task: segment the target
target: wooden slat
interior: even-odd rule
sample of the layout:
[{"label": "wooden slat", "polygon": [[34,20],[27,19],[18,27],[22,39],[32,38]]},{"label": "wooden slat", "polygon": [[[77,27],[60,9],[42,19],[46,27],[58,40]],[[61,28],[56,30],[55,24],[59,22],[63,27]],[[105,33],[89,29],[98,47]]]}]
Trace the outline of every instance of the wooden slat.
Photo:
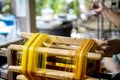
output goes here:
[{"label": "wooden slat", "polygon": [[[69,72],[60,71],[56,70],[46,69],[46,73],[44,74],[45,73],[41,70],[42,71],[39,70],[35,73],[39,76],[43,76],[46,75],[44,76],[54,78],[51,80],[58,79],[56,80],[60,79],[64,79],[62,80],[66,79],[70,79],[70,80],[74,78],[74,77],[73,73]],[[19,73],[21,73],[21,66],[9,66],[8,70],[11,71]],[[17,75],[17,80],[27,80],[24,75],[19,75],[18,77]],[[98,80],[100,79],[87,77],[86,76],[86,80]]]},{"label": "wooden slat", "polygon": [[[50,35],[50,39],[51,41],[54,37],[58,38],[52,43],[60,43],[64,44],[77,45],[79,46],[81,42],[83,39],[76,39],[68,37],[58,36],[56,36]],[[29,39],[33,34],[33,33],[22,32],[21,35],[24,39],[25,38]]]},{"label": "wooden slat", "polygon": [[[44,70],[39,70],[34,73],[38,75],[36,76],[44,76],[57,79],[63,79],[68,78],[69,79],[73,79],[73,75],[74,76],[72,72],[67,72],[55,70],[50,69],[46,69],[46,73]],[[8,70],[14,72],[21,73],[21,66],[10,66],[9,65]]]},{"label": "wooden slat", "polygon": [[[8,65],[16,65],[17,58],[17,54],[14,53],[17,51],[13,51],[8,47],[7,51],[8,49],[7,53],[8,51],[7,56],[7,61]],[[8,80],[15,80],[16,79],[16,75],[18,74],[11,72],[8,71]]]},{"label": "wooden slat", "polygon": [[22,75],[17,75],[17,78],[15,79],[20,80],[28,80],[25,76],[21,74]]},{"label": "wooden slat", "polygon": [[7,50],[0,50],[0,56],[8,57],[7,56]]},{"label": "wooden slat", "polygon": [[[18,75],[17,78],[17,80],[29,80],[23,75]],[[100,79],[94,78],[88,77],[90,78],[84,79],[87,80],[98,80]],[[59,80],[57,79],[46,79],[49,80]]]},{"label": "wooden slat", "polygon": [[[42,53],[47,51],[48,53],[48,55],[55,56],[68,56],[73,57],[76,53],[76,51],[68,50],[60,49],[48,48],[48,49],[44,47],[40,47],[39,49],[38,47],[38,51]],[[101,58],[101,54],[91,53],[89,51],[87,58],[93,60],[100,60]],[[20,51],[22,50],[23,46],[21,45],[10,45],[9,48],[13,50]]]},{"label": "wooden slat", "polygon": [[51,46],[49,43],[44,43],[43,42],[44,46],[49,46],[49,44],[51,49],[52,48],[64,49],[71,50],[76,50],[80,48],[80,46],[71,45],[67,46],[69,45],[59,44],[51,44]]}]

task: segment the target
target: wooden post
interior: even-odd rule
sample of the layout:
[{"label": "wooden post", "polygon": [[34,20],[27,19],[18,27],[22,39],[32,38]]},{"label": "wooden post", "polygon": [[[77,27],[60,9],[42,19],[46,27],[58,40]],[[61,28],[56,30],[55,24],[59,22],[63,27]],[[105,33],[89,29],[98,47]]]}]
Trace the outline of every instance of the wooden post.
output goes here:
[{"label": "wooden post", "polygon": [[[8,52],[7,57],[8,65],[16,65],[17,57],[15,56],[17,56],[14,51],[13,53],[12,51],[8,46]],[[17,73],[11,72],[8,71],[8,80],[16,80],[16,77]]]},{"label": "wooden post", "polygon": [[16,17],[18,25],[17,23],[17,26],[19,26],[21,31],[30,32],[36,32],[36,23],[35,16],[36,18],[35,9],[35,0],[11,0],[11,5],[13,13]]}]

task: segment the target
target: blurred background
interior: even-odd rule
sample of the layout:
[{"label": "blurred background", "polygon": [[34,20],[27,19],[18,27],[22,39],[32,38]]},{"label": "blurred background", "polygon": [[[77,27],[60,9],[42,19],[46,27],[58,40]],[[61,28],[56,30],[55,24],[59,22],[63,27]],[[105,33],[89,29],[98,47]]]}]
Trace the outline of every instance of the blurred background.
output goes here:
[{"label": "blurred background", "polygon": [[[56,35],[67,36],[75,38],[79,38],[84,37],[100,39],[105,38],[112,38],[110,37],[118,38],[120,33],[119,34],[119,29],[115,28],[113,24],[108,21],[107,20],[104,16],[100,15],[98,16],[94,16],[91,7],[91,0],[35,0],[34,4],[32,4],[34,7],[34,9],[30,8],[30,2],[17,0],[16,1],[12,0],[0,0],[0,41],[9,40],[9,38],[14,37],[11,39],[20,35],[20,31],[30,32],[32,28],[30,27],[33,23],[31,22],[27,22],[27,20],[29,21],[30,19],[34,20],[34,23],[33,28],[34,32],[35,30],[42,33],[46,33]],[[119,9],[120,5],[120,1],[118,0],[100,0],[100,1],[105,3],[105,5],[111,9]],[[30,17],[34,12],[34,19]],[[27,27],[29,28],[31,29],[27,29]],[[26,5],[27,3],[27,7]],[[29,11],[28,9],[29,7]],[[28,13],[28,17],[27,15]]]}]

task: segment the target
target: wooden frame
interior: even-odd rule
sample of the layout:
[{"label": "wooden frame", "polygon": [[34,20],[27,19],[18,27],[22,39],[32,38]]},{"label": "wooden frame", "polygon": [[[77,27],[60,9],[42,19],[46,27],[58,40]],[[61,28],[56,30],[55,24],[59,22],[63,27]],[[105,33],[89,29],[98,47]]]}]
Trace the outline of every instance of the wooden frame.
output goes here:
[{"label": "wooden frame", "polygon": [[[52,45],[51,48],[48,49],[48,55],[57,56],[55,55],[60,56],[69,56],[67,55],[72,56],[74,56],[76,52],[75,53],[76,48],[77,50],[80,44],[77,44],[82,40],[78,39],[74,39],[67,37],[65,37],[57,36],[57,39],[52,43],[57,43],[62,44],[62,43],[70,45],[75,45],[75,48],[71,50],[72,46],[62,47],[64,46],[58,46]],[[17,54],[14,52],[19,51],[21,51],[23,46],[21,45],[10,45],[8,48],[8,52],[9,50],[8,55],[9,53],[8,57],[8,61],[9,65],[13,65],[11,66],[9,66],[9,72],[10,70],[9,75],[9,79],[11,80],[15,80],[16,78],[16,76],[17,74],[13,72],[16,72],[21,73],[21,67],[16,64],[17,58]],[[48,69],[46,71],[46,76],[49,77],[53,78],[54,79],[61,79],[66,78],[73,79],[73,74],[74,73],[61,71]],[[101,54],[91,53],[89,53],[87,57],[89,58],[87,59],[96,60],[100,60],[101,58]],[[33,34],[31,33],[22,33],[22,35],[21,36],[25,38],[31,38],[29,37]],[[42,48],[38,48],[39,53],[40,52],[42,52],[46,51],[46,48],[45,47],[40,47]],[[35,73],[39,76],[44,76],[40,73],[42,73],[42,70],[39,71],[39,70]],[[51,35],[50,38],[51,38],[55,37]],[[70,51],[72,55],[69,55]],[[21,78],[22,77],[17,77],[17,78]],[[54,72],[56,73],[58,74],[54,74]],[[47,45],[47,44],[48,43],[44,44]],[[64,75],[59,75],[62,74]],[[55,48],[52,48],[53,47]]]}]

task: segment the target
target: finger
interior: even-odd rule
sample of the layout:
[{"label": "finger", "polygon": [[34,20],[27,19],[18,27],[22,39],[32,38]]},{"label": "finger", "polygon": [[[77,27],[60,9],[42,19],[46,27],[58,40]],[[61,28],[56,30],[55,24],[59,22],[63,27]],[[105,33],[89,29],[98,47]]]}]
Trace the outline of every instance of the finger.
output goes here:
[{"label": "finger", "polygon": [[102,50],[95,50],[95,52],[100,54],[104,54],[104,51]]},{"label": "finger", "polygon": [[98,4],[100,7],[104,7],[103,6],[101,2],[98,2]]},{"label": "finger", "polygon": [[96,53],[101,54],[102,54],[103,57],[110,57],[114,54],[110,53],[106,53],[102,50],[95,50]]},{"label": "finger", "polygon": [[107,40],[107,38],[102,38],[102,42],[103,41]]},{"label": "finger", "polygon": [[99,45],[108,45],[108,41],[107,40],[103,41],[103,40],[99,42]]},{"label": "finger", "polygon": [[101,49],[103,50],[107,50],[105,51],[110,50],[110,47],[108,46],[102,46]]},{"label": "finger", "polygon": [[102,3],[98,2],[97,5],[98,3],[99,9],[98,7],[95,11],[99,13],[100,12],[103,10],[103,6]]}]

